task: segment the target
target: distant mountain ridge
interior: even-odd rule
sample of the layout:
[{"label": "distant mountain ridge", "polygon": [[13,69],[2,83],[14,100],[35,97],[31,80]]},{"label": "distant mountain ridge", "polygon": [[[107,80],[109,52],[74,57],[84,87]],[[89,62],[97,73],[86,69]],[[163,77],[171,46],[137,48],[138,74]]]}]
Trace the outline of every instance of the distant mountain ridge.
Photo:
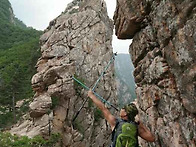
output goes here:
[{"label": "distant mountain ridge", "polygon": [[21,21],[17,18],[15,16],[13,13],[13,10],[9,1],[7,0],[1,0],[0,3],[0,41],[0,50],[3,50],[11,47],[18,44],[26,42],[33,38],[36,38],[40,33],[40,32],[34,29],[26,27],[26,25]]},{"label": "distant mountain ridge", "polygon": [[24,28],[26,28],[26,25],[21,21],[17,18],[15,16],[13,12],[13,10],[11,6],[11,3],[7,0],[1,0],[0,11],[0,18],[1,22],[13,24],[16,26]]}]

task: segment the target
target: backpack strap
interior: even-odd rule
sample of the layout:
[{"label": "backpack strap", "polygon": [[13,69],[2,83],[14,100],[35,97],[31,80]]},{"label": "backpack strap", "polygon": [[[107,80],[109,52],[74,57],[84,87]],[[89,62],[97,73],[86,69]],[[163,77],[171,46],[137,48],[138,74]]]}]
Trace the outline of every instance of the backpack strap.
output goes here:
[{"label": "backpack strap", "polygon": [[117,137],[116,132],[117,128],[119,124],[120,120],[119,118],[116,118],[116,123],[113,131],[112,132],[112,136],[111,141],[112,139],[112,143],[111,147],[115,147],[115,143],[117,142],[115,142]]},{"label": "backpack strap", "polygon": [[118,130],[122,128],[119,127],[121,123],[122,124],[125,122],[127,122],[121,119],[117,118],[116,119],[116,124],[114,130],[112,132],[112,143],[111,147],[115,147],[117,136],[118,138]]}]

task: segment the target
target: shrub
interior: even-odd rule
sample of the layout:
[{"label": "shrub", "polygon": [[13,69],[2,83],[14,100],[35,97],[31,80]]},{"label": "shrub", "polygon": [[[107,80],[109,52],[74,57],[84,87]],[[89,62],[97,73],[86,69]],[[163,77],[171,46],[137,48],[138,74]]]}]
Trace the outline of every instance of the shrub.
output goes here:
[{"label": "shrub", "polygon": [[[53,134],[52,134],[48,140],[45,140],[43,137],[39,136],[35,136],[35,137],[31,139],[26,136],[19,137],[15,135],[10,135],[12,134],[5,132],[7,133],[0,132],[0,146],[3,147],[57,147],[57,142],[58,143],[61,143],[61,135],[59,133]],[[61,144],[58,144],[59,145]]]}]

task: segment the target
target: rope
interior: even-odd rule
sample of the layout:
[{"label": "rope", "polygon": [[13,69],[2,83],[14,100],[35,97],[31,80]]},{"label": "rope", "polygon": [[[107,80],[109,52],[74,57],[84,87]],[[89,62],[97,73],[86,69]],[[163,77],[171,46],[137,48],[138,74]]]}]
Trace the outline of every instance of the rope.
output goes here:
[{"label": "rope", "polygon": [[[92,91],[96,96],[98,98],[105,104],[106,104],[112,107],[117,111],[119,111],[118,108],[117,109],[114,105],[107,101],[105,99],[95,92],[94,91],[94,90],[96,87],[101,78],[102,76],[103,78],[103,76],[111,63],[115,60],[115,56],[117,56],[117,52],[115,53],[114,53],[106,67],[105,67],[103,72],[102,72],[100,76],[94,85],[92,89]],[[72,75],[72,79],[76,81],[78,83],[84,88],[88,90],[90,90],[90,88],[88,87],[80,81],[74,77]],[[87,97],[86,99],[83,103],[81,107],[79,109],[72,121],[73,123],[79,114],[81,110],[87,101],[88,99]]]},{"label": "rope", "polygon": [[[114,108],[115,110],[119,111],[114,105],[107,101],[101,96],[95,92],[93,91],[92,91],[102,102]],[[73,79],[83,87],[88,90],[90,90],[90,88],[85,85],[77,79],[74,77],[71,78]]]},{"label": "rope", "polygon": [[108,68],[111,63],[115,60],[115,56],[118,54],[116,53],[114,54],[113,55],[110,60],[106,67],[105,67],[104,71],[103,71],[98,79],[92,89],[93,92],[96,87],[101,78],[105,73],[105,72]]}]

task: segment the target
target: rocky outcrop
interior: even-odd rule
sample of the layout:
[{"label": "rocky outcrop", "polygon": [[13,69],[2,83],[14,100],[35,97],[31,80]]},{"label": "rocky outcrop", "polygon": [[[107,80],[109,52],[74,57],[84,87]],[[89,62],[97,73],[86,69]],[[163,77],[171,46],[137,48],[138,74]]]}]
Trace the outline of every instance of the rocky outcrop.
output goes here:
[{"label": "rocky outcrop", "polygon": [[196,0],[190,0],[179,1],[173,0],[158,0],[154,1],[150,0],[117,0],[117,6],[114,18],[116,30],[116,35],[121,39],[128,39],[133,38],[133,42],[130,46],[130,52],[135,68],[134,74],[137,87],[136,86],[137,99],[139,106],[141,119],[151,130],[156,136],[156,143],[148,143],[143,140],[140,141],[143,147],[147,146],[162,147],[195,147],[196,141],[196,78],[195,80],[196,74],[196,35],[195,31],[196,27]]},{"label": "rocky outcrop", "polygon": [[[69,4],[65,12],[51,22],[49,26],[45,31],[40,40],[42,56],[37,63],[37,72],[32,79],[32,86],[35,92],[34,100],[30,105],[30,119],[16,125],[11,131],[13,133],[25,135],[32,137],[38,134],[47,136],[50,129],[52,134],[52,132],[60,132],[62,135],[64,147],[74,147],[78,146],[83,147],[108,145],[110,132],[108,126],[104,120],[98,118],[100,117],[99,113],[90,100],[84,106],[75,122],[71,121],[86,98],[86,91],[73,80],[72,75],[88,86],[90,86],[94,84],[109,61],[112,55],[112,49],[111,42],[113,31],[113,26],[112,22],[107,15],[106,6],[104,1],[96,0],[92,0],[84,1],[76,0]],[[112,103],[115,103],[116,99],[114,79],[113,72],[114,74],[113,63],[106,72],[104,76],[99,83],[95,91]]]},{"label": "rocky outcrop", "polygon": [[150,9],[149,3],[143,0],[139,0],[135,1],[131,0],[130,1],[126,0],[117,0],[117,4],[115,13],[114,17],[115,29],[116,30],[115,33],[119,40],[120,39],[131,39],[137,31],[139,31],[145,24],[145,15],[147,15],[149,13]]}]

